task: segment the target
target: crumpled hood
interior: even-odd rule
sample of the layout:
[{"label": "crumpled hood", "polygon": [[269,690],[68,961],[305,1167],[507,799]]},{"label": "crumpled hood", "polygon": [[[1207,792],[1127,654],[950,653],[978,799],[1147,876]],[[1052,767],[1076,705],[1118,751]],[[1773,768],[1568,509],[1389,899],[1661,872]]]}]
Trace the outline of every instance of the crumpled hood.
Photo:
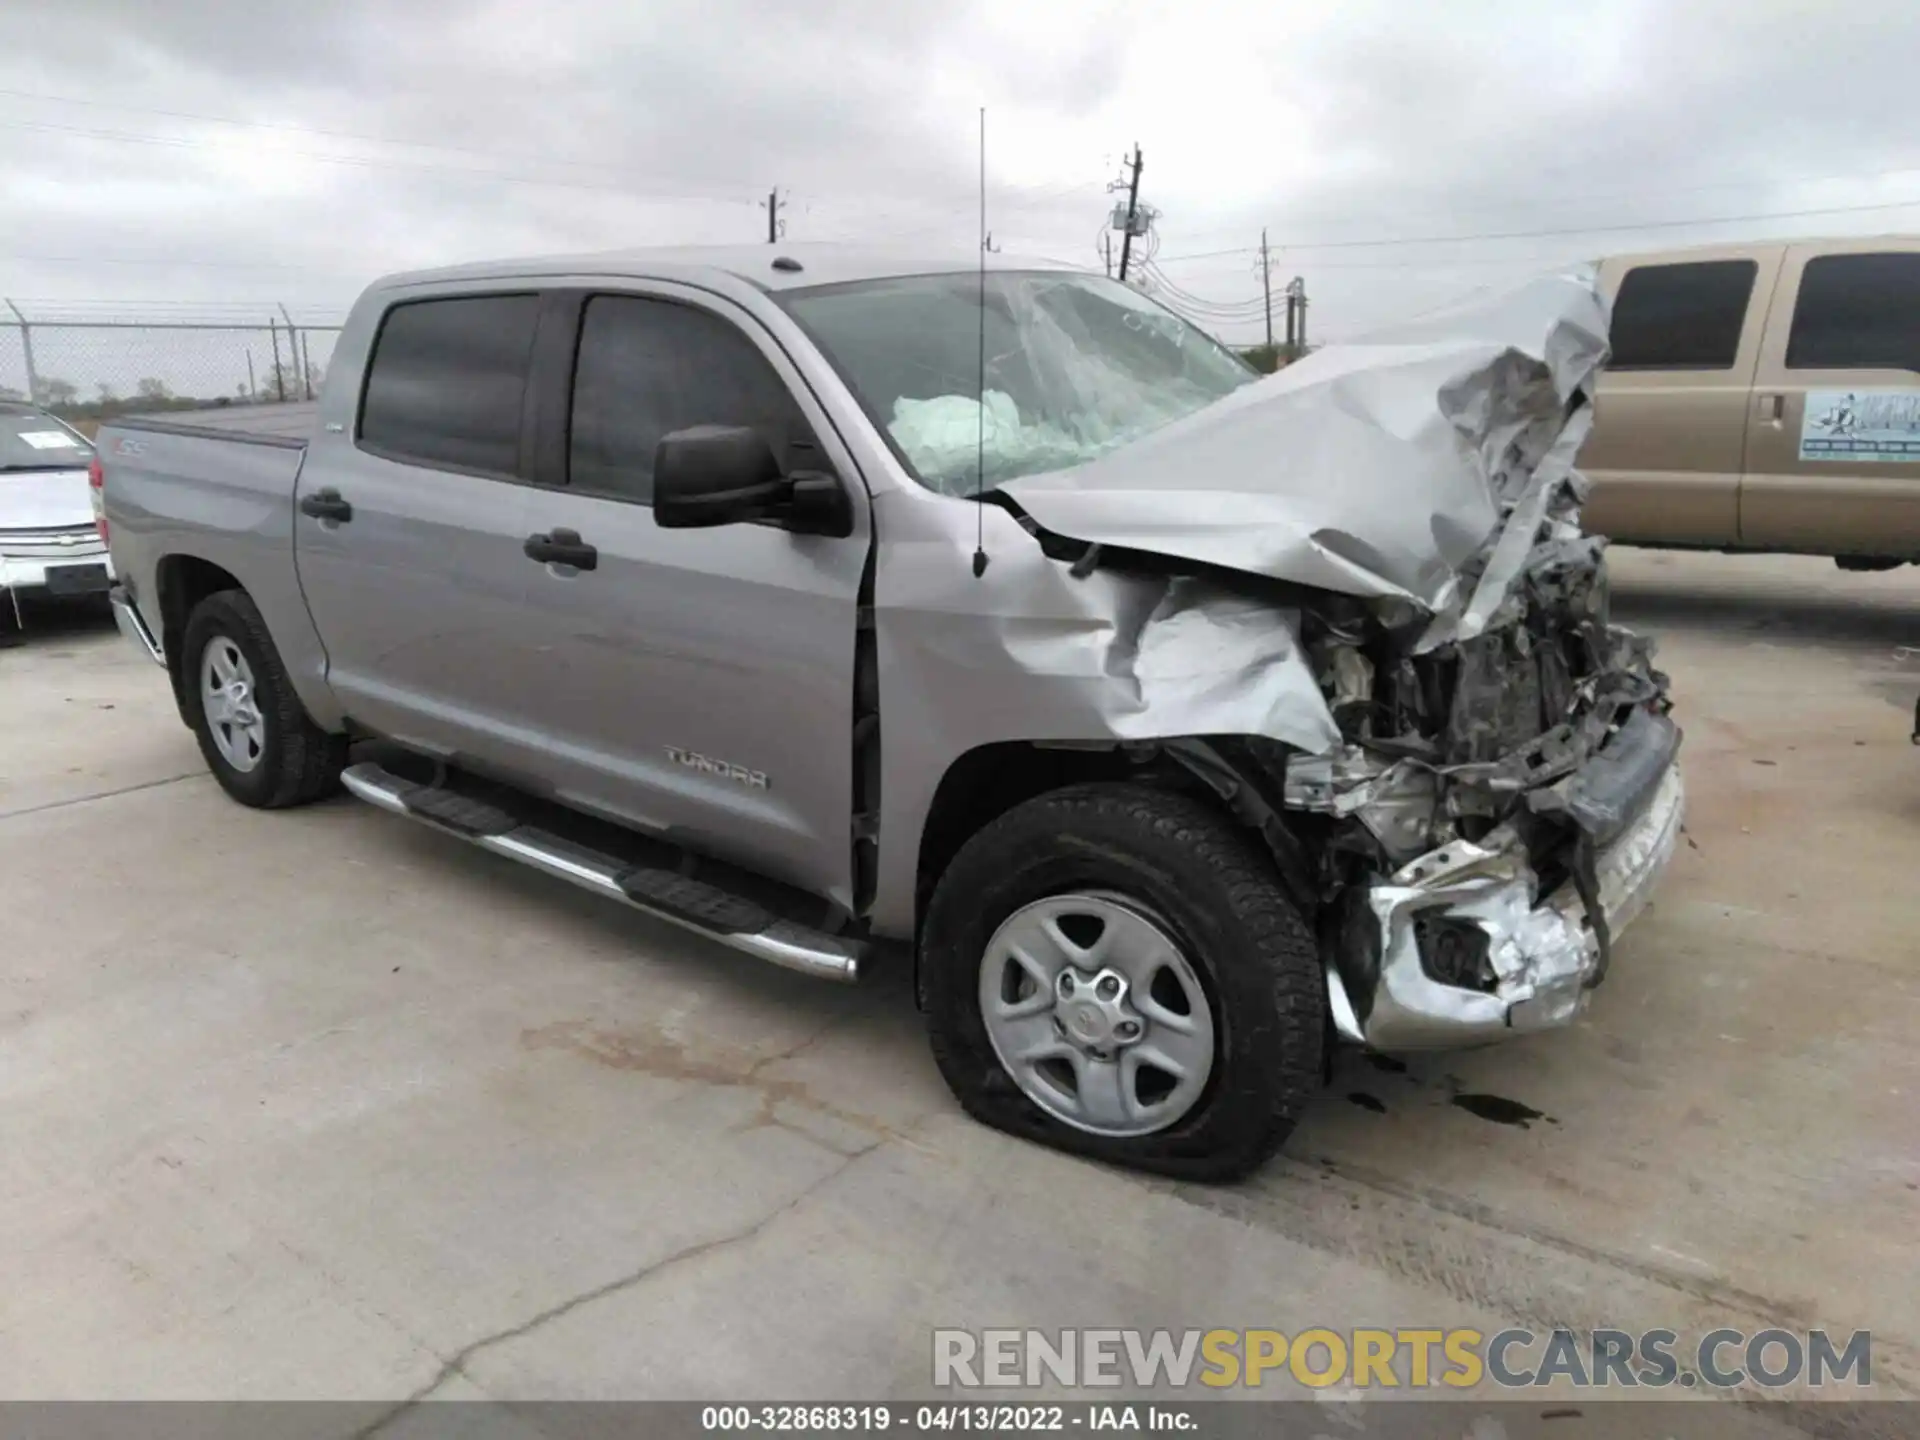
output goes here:
[{"label": "crumpled hood", "polygon": [[1045,529],[1072,539],[1190,560],[1362,597],[1402,596],[1438,613],[1463,601],[1461,571],[1484,552],[1544,458],[1566,465],[1590,421],[1592,389],[1607,353],[1607,307],[1591,266],[1541,278],[1494,301],[1470,302],[1359,342],[1330,346],[1218,402],[1087,464],[1007,482],[999,488]]}]

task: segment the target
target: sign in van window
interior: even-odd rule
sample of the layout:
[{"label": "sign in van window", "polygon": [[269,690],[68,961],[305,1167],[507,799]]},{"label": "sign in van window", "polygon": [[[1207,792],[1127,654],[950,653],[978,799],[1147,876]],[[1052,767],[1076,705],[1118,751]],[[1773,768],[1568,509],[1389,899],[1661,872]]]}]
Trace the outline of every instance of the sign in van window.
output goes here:
[{"label": "sign in van window", "polygon": [[1920,390],[1849,391],[1815,390],[1807,393],[1798,458],[1806,461],[1920,462]]}]

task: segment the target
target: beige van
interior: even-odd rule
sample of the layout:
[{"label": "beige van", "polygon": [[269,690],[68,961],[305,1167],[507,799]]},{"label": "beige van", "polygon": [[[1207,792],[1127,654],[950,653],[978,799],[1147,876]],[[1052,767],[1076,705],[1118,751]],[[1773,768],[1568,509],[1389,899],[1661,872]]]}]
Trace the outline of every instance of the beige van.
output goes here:
[{"label": "beige van", "polygon": [[1710,246],[1607,260],[1600,273],[1613,304],[1612,359],[1600,386],[1595,429],[1580,459],[1595,488],[1584,515],[1587,528],[1629,544],[1833,555],[1845,568],[1878,568],[1920,559],[1920,236]]}]

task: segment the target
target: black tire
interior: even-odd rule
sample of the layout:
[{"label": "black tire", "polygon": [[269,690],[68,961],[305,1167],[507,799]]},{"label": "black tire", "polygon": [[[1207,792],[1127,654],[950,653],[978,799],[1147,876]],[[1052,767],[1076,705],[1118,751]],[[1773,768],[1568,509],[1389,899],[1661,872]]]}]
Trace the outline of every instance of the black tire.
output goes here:
[{"label": "black tire", "polygon": [[[250,808],[274,809],[308,803],[334,791],[346,758],[347,738],[322,731],[313,723],[294,690],[265,623],[251,597],[238,589],[218,592],[200,601],[187,620],[178,664],[190,723],[210,771],[229,796]],[[253,698],[265,727],[258,761],[250,771],[237,768],[220,750],[212,735],[201,680],[201,662],[210,643],[222,637],[234,643],[253,674]]]},{"label": "black tire", "polygon": [[[922,934],[922,977],[933,1054],[945,1080],[969,1115],[997,1129],[1075,1153],[1180,1178],[1215,1181],[1241,1178],[1276,1152],[1321,1084],[1325,1027],[1325,985],[1314,937],[1279,886],[1272,861],[1216,810],[1187,795],[1132,784],[1100,783],[1061,789],[1022,803],[970,838],[936,885]],[[1188,1111],[1163,1130],[1126,1139],[1094,1134],[1058,1120],[1030,1100],[997,1058],[980,1012],[978,971],[989,940],[1006,917],[1032,901],[1075,890],[1103,891],[1133,900],[1153,915],[1182,946],[1214,1008],[1215,1063],[1207,1088]]]}]

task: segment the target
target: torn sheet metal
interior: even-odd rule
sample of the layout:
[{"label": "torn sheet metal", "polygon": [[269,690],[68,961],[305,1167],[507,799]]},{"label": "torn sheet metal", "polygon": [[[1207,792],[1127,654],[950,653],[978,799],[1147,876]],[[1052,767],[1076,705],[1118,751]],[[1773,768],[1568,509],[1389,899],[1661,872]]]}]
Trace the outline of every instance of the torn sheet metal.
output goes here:
[{"label": "torn sheet metal", "polygon": [[1232,733],[1277,739],[1310,753],[1336,744],[1340,734],[1299,641],[1300,614],[1278,610],[1265,601],[1228,593],[1197,579],[1172,579],[1137,631],[1117,630],[1108,642],[1102,669],[1117,682],[1132,689],[1137,706],[1122,719],[1122,729],[1138,729],[1142,738],[1175,734]]},{"label": "torn sheet metal", "polygon": [[1290,808],[1342,817],[1356,816],[1394,860],[1408,860],[1428,850],[1435,840],[1452,838],[1436,829],[1441,825],[1439,779],[1432,766],[1409,759],[1389,761],[1351,744],[1325,754],[1293,757],[1285,771],[1284,798]]},{"label": "torn sheet metal", "polygon": [[[1570,882],[1540,897],[1537,878],[1513,832],[1501,829],[1474,843],[1455,841],[1406,865],[1365,892],[1366,912],[1375,928],[1365,966],[1328,967],[1335,1016],[1346,1016],[1343,1034],[1384,1050],[1414,1050],[1488,1041],[1568,1024],[1582,1012],[1601,958],[1595,927]],[[1598,855],[1597,896],[1605,926],[1617,931],[1631,922],[1645,906],[1677,843],[1684,817],[1684,788],[1678,768],[1668,767],[1644,813]],[[1482,936],[1477,948],[1447,947],[1443,925]],[[1462,955],[1483,968],[1476,974],[1446,974]]]},{"label": "torn sheet metal", "polygon": [[892,542],[879,548],[875,624],[886,742],[896,756],[881,791],[881,845],[875,921],[912,934],[919,838],[942,777],[968,752],[1001,743],[1105,746],[1199,735],[1260,736],[1300,752],[1324,752],[1341,737],[1301,640],[1301,614],[1194,577],[1137,574],[1097,568],[1077,578],[1069,564],[1046,555],[1008,512],[990,505],[978,511],[991,564],[981,580],[968,573],[974,535],[954,536],[943,513],[918,496],[897,493],[876,502],[876,523]]},{"label": "torn sheet metal", "polygon": [[[1583,431],[1568,424],[1587,405],[1606,353],[1607,309],[1590,267],[1542,278],[1497,302],[1466,307],[1366,341],[1330,347],[1079,467],[1010,480],[1000,488],[1045,529],[1066,537],[1211,564],[1351,595],[1406,598],[1437,614],[1463,602],[1466,580],[1504,516],[1539,476],[1538,508],[1556,509]],[[1498,597],[1482,585],[1473,598],[1484,609]]]},{"label": "torn sheet metal", "polygon": [[[924,695],[939,697],[939,713],[927,717],[933,732],[976,744],[997,738],[1146,740],[1193,734],[1258,735],[1304,751],[1322,751],[1339,742],[1339,732],[1300,640],[1301,615],[1195,577],[1129,574],[1101,570],[1077,579],[1021,536],[996,545],[989,580],[953,595],[941,592],[931,568],[903,565],[888,574],[891,602],[880,615],[881,663],[901,693],[896,714]],[[988,510],[989,520],[1010,524],[1004,513]],[[980,609],[966,614],[958,606],[969,601]]]}]

